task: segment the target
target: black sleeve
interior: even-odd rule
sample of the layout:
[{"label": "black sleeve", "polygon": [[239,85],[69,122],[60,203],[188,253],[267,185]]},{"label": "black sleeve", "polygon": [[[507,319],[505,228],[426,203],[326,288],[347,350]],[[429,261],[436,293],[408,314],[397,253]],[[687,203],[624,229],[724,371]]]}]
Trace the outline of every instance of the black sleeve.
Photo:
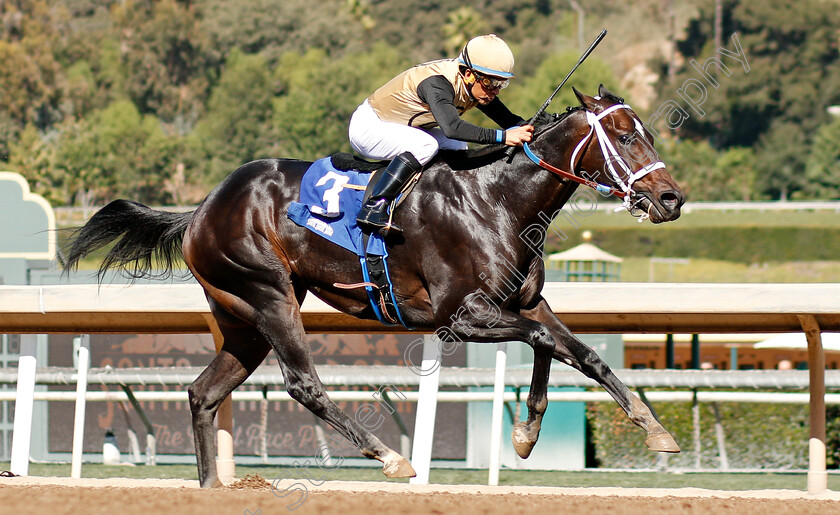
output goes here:
[{"label": "black sleeve", "polygon": [[503,129],[507,129],[527,122],[519,116],[512,113],[501,101],[498,96],[486,106],[480,105],[480,104],[476,107],[480,110]]},{"label": "black sleeve", "polygon": [[451,83],[444,77],[440,75],[435,75],[424,80],[418,85],[417,92],[420,99],[428,105],[431,113],[446,137],[457,140],[485,144],[496,143],[499,132],[495,130],[481,127],[462,120],[458,111],[454,104],[455,91]]}]

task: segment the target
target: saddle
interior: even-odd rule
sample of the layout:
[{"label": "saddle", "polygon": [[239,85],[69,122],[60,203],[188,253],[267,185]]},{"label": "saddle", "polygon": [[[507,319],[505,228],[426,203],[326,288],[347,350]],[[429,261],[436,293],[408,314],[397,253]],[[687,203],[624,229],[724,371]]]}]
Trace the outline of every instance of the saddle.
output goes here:
[{"label": "saddle", "polygon": [[330,156],[330,160],[333,167],[339,170],[346,171],[374,172],[387,166],[388,161],[370,161],[349,153],[344,152],[340,152]]}]

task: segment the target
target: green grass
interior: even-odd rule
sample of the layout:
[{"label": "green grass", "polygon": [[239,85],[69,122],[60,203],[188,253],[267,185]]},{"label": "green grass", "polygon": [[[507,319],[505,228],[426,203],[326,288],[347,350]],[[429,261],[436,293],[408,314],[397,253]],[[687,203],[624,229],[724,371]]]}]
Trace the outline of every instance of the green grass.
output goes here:
[{"label": "green grass", "polygon": [[654,282],[725,283],[811,283],[840,282],[840,261],[765,263],[754,265],[717,260],[690,258],[687,264],[651,263],[650,258],[637,257],[623,259],[620,279],[624,282],[650,282],[652,277]]},{"label": "green grass", "polygon": [[[501,470],[499,485],[574,487],[701,488],[716,490],[749,490],[772,489],[806,490],[806,473],[718,473],[702,472],[698,473],[585,471],[576,472],[560,471],[525,471]],[[82,476],[88,478],[142,478],[187,479],[197,480],[196,467],[191,465],[123,466],[108,466],[97,464],[85,464],[82,469]],[[332,470],[313,467],[307,471],[311,480],[342,480],[388,482],[407,482],[407,479],[387,480],[377,467],[342,467]],[[488,471],[479,469],[432,469],[429,481],[434,484],[487,484]],[[249,474],[258,474],[270,482],[280,478],[306,478],[307,474],[294,467],[282,466],[250,466],[238,465],[237,476],[242,477]],[[30,464],[29,474],[33,476],[54,477],[70,477],[70,464]],[[840,475],[830,474],[828,478],[828,489],[840,491]],[[6,463],[0,463],[0,470],[7,470],[10,465]]]},{"label": "green grass", "polygon": [[[702,211],[688,212],[684,210],[680,218],[676,221],[656,225],[646,222],[639,224],[636,219],[624,211],[616,213],[599,211],[585,217],[576,212],[571,212],[580,225],[580,230],[594,230],[598,229],[643,227],[652,230],[709,227],[749,226],[760,227],[840,227],[840,214],[830,211]],[[563,223],[569,223],[562,220],[555,222],[563,229]]]}]

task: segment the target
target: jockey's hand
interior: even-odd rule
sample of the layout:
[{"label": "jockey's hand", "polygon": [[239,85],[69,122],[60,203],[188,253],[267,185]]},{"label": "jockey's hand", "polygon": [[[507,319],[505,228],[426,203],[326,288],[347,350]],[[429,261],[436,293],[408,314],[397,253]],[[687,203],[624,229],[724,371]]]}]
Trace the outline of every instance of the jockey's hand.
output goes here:
[{"label": "jockey's hand", "polygon": [[505,144],[509,146],[520,146],[525,142],[531,141],[534,128],[532,125],[524,125],[511,128],[505,131]]}]

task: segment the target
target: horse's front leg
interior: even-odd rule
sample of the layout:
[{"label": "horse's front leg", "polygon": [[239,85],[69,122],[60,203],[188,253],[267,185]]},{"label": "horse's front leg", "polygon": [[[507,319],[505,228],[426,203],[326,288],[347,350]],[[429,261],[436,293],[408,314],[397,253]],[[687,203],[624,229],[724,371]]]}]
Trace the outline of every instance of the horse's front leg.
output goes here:
[{"label": "horse's front leg", "polygon": [[556,342],[549,329],[541,323],[523,317],[518,314],[498,308],[482,295],[469,295],[464,300],[463,304],[452,318],[453,322],[451,326],[454,336],[465,341],[489,342],[521,341],[530,345],[534,351],[534,361],[531,384],[526,404],[528,408],[528,420],[516,424],[511,435],[514,448],[520,457],[528,458],[538,438],[542,420],[548,404],[547,397],[547,388],[553,352],[556,347]]},{"label": "horse's front leg", "polygon": [[[547,387],[549,378],[552,355],[551,351],[546,349],[541,345],[533,345],[534,351],[534,363],[532,373],[532,379],[526,403],[528,410],[528,417],[526,421],[520,421],[515,425],[511,436],[513,446],[519,456],[524,459],[529,457],[538,439],[542,420],[548,405],[547,394]],[[555,346],[552,338],[551,346]],[[550,334],[546,337],[551,338]]]},{"label": "horse's front leg", "polygon": [[570,330],[552,312],[545,299],[541,298],[535,308],[521,311],[523,317],[540,322],[549,328],[557,343],[553,351],[554,358],[575,368],[596,381],[610,394],[627,414],[632,422],[646,431],[645,445],[652,451],[676,453],[681,451],[678,444],[652,413],[649,408],[618,379],[607,364],[589,347],[572,334]]}]

